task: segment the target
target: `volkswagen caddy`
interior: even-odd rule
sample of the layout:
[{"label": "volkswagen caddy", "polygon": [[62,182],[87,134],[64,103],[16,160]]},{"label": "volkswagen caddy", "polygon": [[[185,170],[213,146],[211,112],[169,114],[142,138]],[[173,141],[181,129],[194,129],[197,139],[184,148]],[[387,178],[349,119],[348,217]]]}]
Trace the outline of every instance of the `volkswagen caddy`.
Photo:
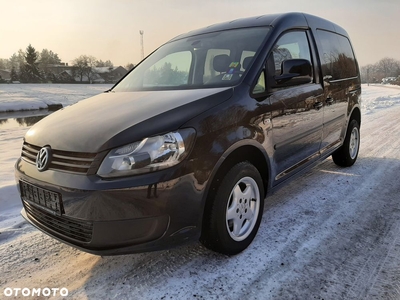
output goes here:
[{"label": "volkswagen caddy", "polygon": [[360,100],[361,90],[359,69],[349,37],[345,30],[332,22],[304,13],[288,13],[240,19],[211,26],[180,35],[158,48],[108,91],[55,112],[31,127],[24,138],[21,156],[16,163],[16,179],[23,205],[22,215],[32,224],[54,238],[85,251],[101,255],[124,254],[163,249],[189,241],[199,240],[211,250],[230,255],[243,251],[253,241],[261,221],[266,196],[330,155],[338,166],[348,167],[356,162],[360,141]]}]

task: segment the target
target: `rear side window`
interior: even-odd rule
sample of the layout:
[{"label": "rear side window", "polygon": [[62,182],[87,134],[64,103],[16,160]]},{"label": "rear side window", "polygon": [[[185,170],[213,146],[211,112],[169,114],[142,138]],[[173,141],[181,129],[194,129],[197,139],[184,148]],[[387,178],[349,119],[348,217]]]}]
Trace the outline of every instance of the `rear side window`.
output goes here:
[{"label": "rear side window", "polygon": [[322,30],[317,30],[319,48],[319,52],[324,80],[338,80],[350,78],[357,76],[357,69],[354,54],[350,42],[346,37],[330,32]]}]

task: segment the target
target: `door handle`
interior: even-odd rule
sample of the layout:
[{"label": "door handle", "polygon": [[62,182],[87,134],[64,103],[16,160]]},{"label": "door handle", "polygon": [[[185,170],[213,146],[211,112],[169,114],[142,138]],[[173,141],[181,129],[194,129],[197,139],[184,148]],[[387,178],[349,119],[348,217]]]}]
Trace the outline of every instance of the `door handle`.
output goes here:
[{"label": "door handle", "polygon": [[322,108],[323,107],[323,103],[319,101],[313,104],[314,108],[314,109],[318,110]]},{"label": "door handle", "polygon": [[326,103],[329,105],[332,105],[334,101],[333,98],[329,97],[326,99]]}]

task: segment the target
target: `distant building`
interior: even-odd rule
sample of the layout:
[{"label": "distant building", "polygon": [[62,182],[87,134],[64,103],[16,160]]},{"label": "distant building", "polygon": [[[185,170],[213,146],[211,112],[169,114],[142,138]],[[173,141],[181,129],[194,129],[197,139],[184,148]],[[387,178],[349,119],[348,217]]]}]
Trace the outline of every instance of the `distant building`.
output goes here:
[{"label": "distant building", "polygon": [[9,82],[11,79],[11,72],[6,70],[0,70],[0,78],[1,80]]},{"label": "distant building", "polygon": [[52,74],[57,75],[67,70],[70,70],[74,67],[68,66],[68,63],[61,63],[56,65],[54,64],[49,64],[46,69],[49,72],[54,73]]},{"label": "distant building", "polygon": [[128,72],[124,67],[120,66],[116,67],[98,67],[94,68],[95,73],[96,73],[102,78],[103,78],[106,83],[115,83],[128,73]]},{"label": "distant building", "polygon": [[90,81],[86,75],[82,76],[82,80],[80,75],[75,72],[76,68],[73,66],[68,66],[68,64],[61,64],[59,65],[52,65],[48,67],[48,72],[52,73],[57,82],[63,82],[102,83],[114,83],[121,79],[128,72],[125,68],[121,66],[115,67],[97,67],[93,68],[93,74]]},{"label": "distant building", "polygon": [[75,81],[74,76],[73,78],[72,71],[70,70],[65,70],[60,73],[56,75],[53,73],[55,76],[57,81],[61,82],[70,83],[74,83]]}]

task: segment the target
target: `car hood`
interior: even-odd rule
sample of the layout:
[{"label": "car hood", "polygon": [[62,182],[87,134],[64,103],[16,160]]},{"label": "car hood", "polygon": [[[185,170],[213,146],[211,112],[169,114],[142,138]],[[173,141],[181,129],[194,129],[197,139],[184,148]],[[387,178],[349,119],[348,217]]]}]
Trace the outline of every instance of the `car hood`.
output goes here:
[{"label": "car hood", "polygon": [[77,152],[90,152],[94,153],[120,146],[124,144],[140,140],[148,136],[159,134],[178,129],[183,124],[197,115],[229,99],[232,94],[232,88],[212,88],[214,89],[187,90],[124,92],[107,92],[79,102],[54,113],[48,116],[37,123],[28,131],[25,137],[25,141],[30,144],[42,147],[47,145],[54,149]]}]

